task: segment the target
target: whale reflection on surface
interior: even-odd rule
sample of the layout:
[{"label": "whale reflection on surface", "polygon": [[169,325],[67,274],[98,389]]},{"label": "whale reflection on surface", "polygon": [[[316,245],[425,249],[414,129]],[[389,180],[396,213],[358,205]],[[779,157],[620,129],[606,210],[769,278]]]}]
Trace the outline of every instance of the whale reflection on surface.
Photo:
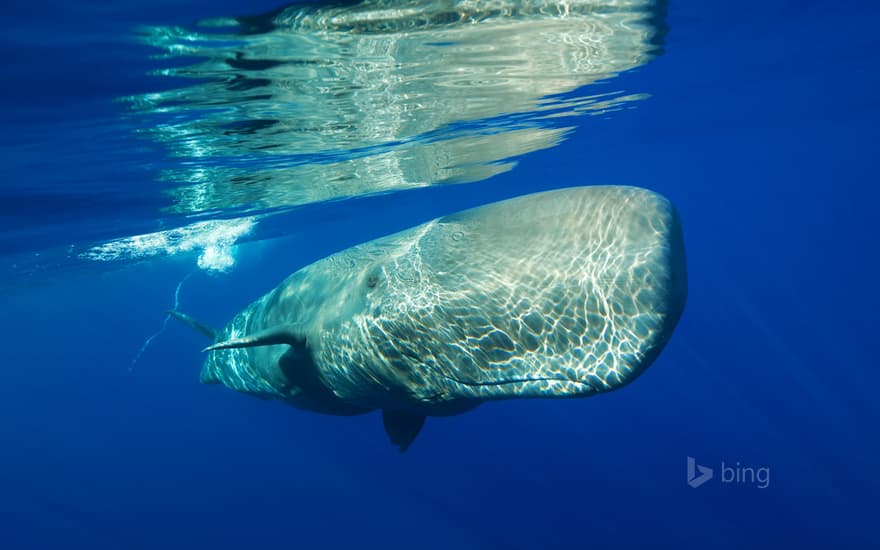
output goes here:
[{"label": "whale reflection on surface", "polygon": [[647,0],[588,0],[548,5],[543,2],[425,0],[418,2],[380,0],[333,6],[290,6],[264,15],[202,21],[195,30],[175,27],[143,28],[143,38],[176,66],[162,70],[179,88],[126,98],[135,113],[146,116],[139,130],[167,147],[176,164],[159,175],[170,187],[170,212],[185,214],[213,210],[229,215],[438,184],[477,181],[513,168],[515,157],[557,145],[573,127],[572,116],[609,112],[642,98],[645,94],[618,92],[594,93],[588,85],[642,65],[657,55],[663,32],[664,3]]}]

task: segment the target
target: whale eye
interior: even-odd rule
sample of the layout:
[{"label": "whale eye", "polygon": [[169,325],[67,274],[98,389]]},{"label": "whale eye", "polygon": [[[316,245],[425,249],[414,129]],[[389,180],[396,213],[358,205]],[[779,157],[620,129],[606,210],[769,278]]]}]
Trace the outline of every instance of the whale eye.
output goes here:
[{"label": "whale eye", "polygon": [[371,274],[367,277],[366,282],[366,284],[368,288],[375,288],[378,282],[378,276],[375,274]]}]

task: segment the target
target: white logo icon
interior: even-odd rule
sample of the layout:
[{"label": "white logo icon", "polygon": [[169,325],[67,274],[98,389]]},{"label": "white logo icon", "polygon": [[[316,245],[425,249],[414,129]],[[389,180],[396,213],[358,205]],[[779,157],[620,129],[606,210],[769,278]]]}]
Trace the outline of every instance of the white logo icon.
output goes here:
[{"label": "white logo icon", "polygon": [[[687,482],[692,488],[696,488],[702,485],[713,478],[713,471],[711,468],[703,466],[697,464],[695,458],[688,456],[687,459]],[[699,471],[699,475],[697,475],[697,470]]]}]

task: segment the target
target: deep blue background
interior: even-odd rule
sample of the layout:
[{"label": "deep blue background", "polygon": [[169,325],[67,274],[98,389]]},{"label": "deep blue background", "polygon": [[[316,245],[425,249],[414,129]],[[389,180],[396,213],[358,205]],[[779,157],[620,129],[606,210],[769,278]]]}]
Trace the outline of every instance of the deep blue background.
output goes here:
[{"label": "deep blue background", "polygon": [[[779,1],[721,6],[709,1],[671,1],[664,55],[608,84],[613,89],[652,93],[651,99],[607,118],[584,118],[574,136],[557,148],[525,156],[514,171],[481,183],[443,187],[311,207],[289,218],[288,238],[242,246],[236,271],[222,277],[196,273],[183,285],[181,308],[217,326],[290,272],[332,251],[458,209],[530,191],[568,185],[610,183],[646,186],[669,196],[681,211],[688,250],[690,289],[688,308],[670,344],[655,365],[630,387],[589,400],[495,402],[462,416],[430,420],[411,449],[401,456],[387,442],[377,415],[333,419],[197,384],[201,338],[173,324],[129,372],[128,366],[144,339],[158,328],[179,279],[193,270],[194,256],[157,260],[114,271],[103,266],[39,272],[0,288],[0,547],[116,548],[277,546],[303,548],[361,545],[388,548],[606,546],[876,546],[880,452],[877,359],[877,228],[878,60],[878,4]],[[34,2],[4,8],[0,215],[3,262],[19,262],[41,250],[156,229],[162,198],[154,178],[164,152],[131,137],[113,98],[169,85],[149,76],[151,51],[129,39],[136,24],[188,24],[205,17],[262,12],[277,6],[265,0],[124,2]],[[684,482],[688,454],[709,466],[735,462],[772,469],[769,488],[711,482],[695,490]]]}]

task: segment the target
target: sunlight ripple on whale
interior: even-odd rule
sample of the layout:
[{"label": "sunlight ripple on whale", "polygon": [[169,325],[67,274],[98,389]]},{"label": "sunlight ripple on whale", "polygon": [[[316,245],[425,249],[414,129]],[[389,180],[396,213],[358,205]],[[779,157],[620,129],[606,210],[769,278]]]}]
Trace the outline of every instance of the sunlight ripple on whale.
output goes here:
[{"label": "sunlight ripple on whale", "polygon": [[201,372],[203,383],[220,383],[237,391],[328,414],[355,415],[381,408],[385,428],[393,442],[405,450],[418,433],[426,417],[459,414],[490,400],[531,397],[577,397],[610,391],[630,383],[654,361],[670,337],[686,302],[687,282],[683,237],[678,215],[668,200],[647,190],[630,187],[569,187],[518,197],[439,218],[416,227],[333,254],[295,272],[273,290],[241,311],[221,330],[215,331],[183,314],[172,312],[213,340]]}]

